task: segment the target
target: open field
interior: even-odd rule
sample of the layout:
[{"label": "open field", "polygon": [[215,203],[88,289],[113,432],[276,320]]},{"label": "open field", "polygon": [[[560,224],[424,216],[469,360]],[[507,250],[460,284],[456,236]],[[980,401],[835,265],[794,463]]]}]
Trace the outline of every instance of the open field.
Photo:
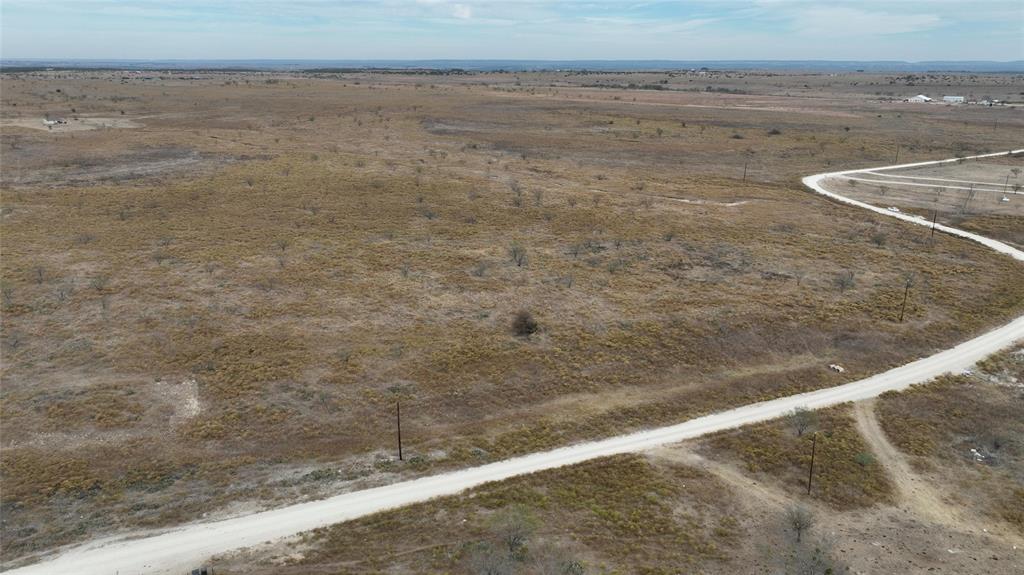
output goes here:
[{"label": "open field", "polygon": [[[3,402],[4,560],[11,560],[99,534],[219,516],[664,423],[731,406],[849,381],[940,349],[1020,314],[1024,307],[1024,270],[982,248],[835,205],[799,189],[797,177],[817,171],[887,163],[895,141],[909,160],[1015,147],[1024,122],[1015,108],[909,107],[842,94],[825,102],[781,94],[757,95],[586,87],[581,80],[529,77],[465,76],[207,74],[135,81],[107,73],[3,76]],[[50,113],[127,120],[117,128],[60,131],[21,127]],[[393,458],[394,402],[402,401],[406,462]],[[657,464],[652,481],[671,490],[676,471]],[[908,273],[916,279],[904,322],[897,321]],[[520,310],[532,314],[537,329],[512,326]],[[842,376],[826,369],[834,361],[848,368]]]},{"label": "open field", "polygon": [[[953,572],[1017,573],[1024,565],[1024,537],[1014,493],[1020,490],[1020,385],[1024,355],[1019,347],[982,362],[972,375],[951,377],[854,407],[846,405],[820,412],[801,429],[792,417],[726,432],[701,441],[660,449],[643,456],[618,456],[484,486],[464,495],[441,499],[311,532],[289,540],[216,558],[211,565],[226,573],[412,573],[416,572],[491,573],[735,573],[824,572],[829,566],[837,573],[894,572],[912,573]],[[814,519],[799,543],[787,515],[799,505]],[[810,496],[805,491],[812,436],[818,436],[815,483]],[[895,456],[882,451],[890,440],[902,448]],[[878,437],[864,435],[879,423],[885,431]],[[993,436],[1003,440],[998,450],[987,447]],[[986,455],[980,460],[968,447],[977,445]],[[928,455],[911,454],[927,443]],[[909,461],[911,478],[899,472]],[[927,490],[934,500],[924,499],[919,490]],[[519,542],[510,548],[513,533]]]}]

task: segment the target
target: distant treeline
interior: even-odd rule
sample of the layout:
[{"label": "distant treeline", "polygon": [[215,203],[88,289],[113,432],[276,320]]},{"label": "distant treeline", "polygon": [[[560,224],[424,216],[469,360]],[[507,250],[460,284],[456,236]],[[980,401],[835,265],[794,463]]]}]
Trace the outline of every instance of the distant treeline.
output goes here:
[{"label": "distant treeline", "polygon": [[663,71],[693,70],[697,69],[826,72],[941,72],[1014,73],[1024,72],[1024,60],[1006,61],[937,61],[915,62],[893,61],[762,60],[482,60],[267,60],[219,60],[213,59],[191,60],[63,59],[24,59],[0,58],[0,69],[28,71],[80,69],[125,70],[252,71],[338,71],[397,70],[408,74],[415,70],[430,71],[523,72],[536,71],[583,71],[606,72]]}]

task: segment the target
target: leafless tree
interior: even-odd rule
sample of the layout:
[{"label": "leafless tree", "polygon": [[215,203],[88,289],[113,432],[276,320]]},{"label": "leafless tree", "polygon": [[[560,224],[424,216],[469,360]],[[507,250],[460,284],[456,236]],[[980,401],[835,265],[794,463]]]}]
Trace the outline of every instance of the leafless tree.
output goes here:
[{"label": "leafless tree", "polygon": [[521,560],[524,555],[529,537],[533,532],[536,524],[534,519],[523,507],[514,506],[505,509],[495,517],[493,527],[496,534],[510,557]]},{"label": "leafless tree", "polygon": [[528,260],[526,248],[514,242],[509,249],[510,258],[517,267],[521,267],[525,266]]},{"label": "leafless tree", "polygon": [[795,536],[797,544],[802,542],[803,535],[811,530],[814,523],[814,518],[811,512],[805,507],[801,505],[794,505],[787,509],[785,517],[785,521],[788,528],[792,531]]}]

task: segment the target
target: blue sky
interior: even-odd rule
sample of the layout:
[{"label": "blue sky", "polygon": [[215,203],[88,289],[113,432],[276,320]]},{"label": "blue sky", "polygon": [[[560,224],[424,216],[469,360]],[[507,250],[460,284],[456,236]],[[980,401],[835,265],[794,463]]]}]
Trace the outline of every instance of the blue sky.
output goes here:
[{"label": "blue sky", "polygon": [[176,0],[0,0],[0,57],[9,58],[269,59],[687,59],[1024,60],[1024,0],[862,0],[858,1],[756,0],[641,1],[505,0],[383,0],[378,2],[346,0]]}]

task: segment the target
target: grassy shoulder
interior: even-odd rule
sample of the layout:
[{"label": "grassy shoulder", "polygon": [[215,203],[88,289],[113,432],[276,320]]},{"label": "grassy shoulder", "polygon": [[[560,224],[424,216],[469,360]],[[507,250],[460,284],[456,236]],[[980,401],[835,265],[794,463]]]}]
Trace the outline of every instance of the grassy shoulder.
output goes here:
[{"label": "grassy shoulder", "polygon": [[[311,532],[294,543],[296,556],[267,565],[247,565],[241,573],[305,573],[336,569],[354,573],[402,572],[497,573],[603,573],[626,572],[650,574],[697,570],[730,564],[729,549],[743,536],[729,490],[711,475],[698,469],[628,454],[487,485],[455,497],[449,497]],[[232,560],[225,559],[222,566],[232,573]]]}]

